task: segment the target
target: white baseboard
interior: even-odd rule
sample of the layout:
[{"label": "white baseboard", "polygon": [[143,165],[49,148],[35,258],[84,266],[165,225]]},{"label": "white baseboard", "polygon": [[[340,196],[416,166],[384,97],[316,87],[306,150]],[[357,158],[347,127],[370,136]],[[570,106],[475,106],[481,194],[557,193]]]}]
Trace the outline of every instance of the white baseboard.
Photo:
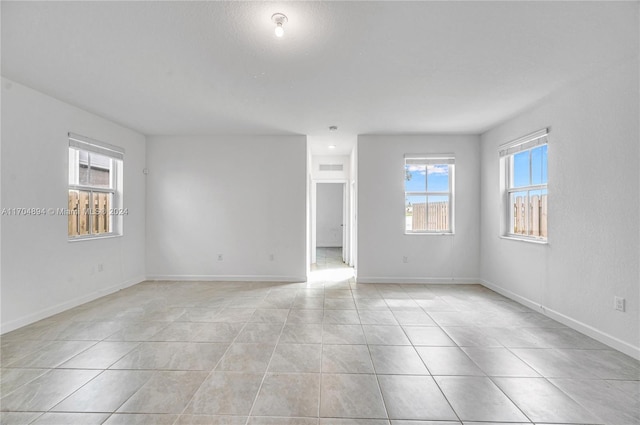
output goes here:
[{"label": "white baseboard", "polygon": [[0,329],[0,334],[4,334],[11,331],[54,315],[115,292],[147,280],[143,275],[99,290],[55,305],[13,320],[7,322],[3,322]]},{"label": "white baseboard", "polygon": [[168,281],[235,281],[258,282],[306,282],[306,276],[282,276],[260,275],[148,275],[147,280]]},{"label": "white baseboard", "polygon": [[640,347],[635,346],[619,339],[609,334],[554,310],[512,292],[506,289],[487,281],[480,279],[479,282],[484,286],[502,295],[528,307],[535,311],[540,313],[596,340],[636,359],[640,361]]},{"label": "white baseboard", "polygon": [[380,283],[385,284],[389,283],[404,284],[478,284],[479,280],[476,278],[424,278],[402,277],[376,277],[356,276],[356,283]]}]

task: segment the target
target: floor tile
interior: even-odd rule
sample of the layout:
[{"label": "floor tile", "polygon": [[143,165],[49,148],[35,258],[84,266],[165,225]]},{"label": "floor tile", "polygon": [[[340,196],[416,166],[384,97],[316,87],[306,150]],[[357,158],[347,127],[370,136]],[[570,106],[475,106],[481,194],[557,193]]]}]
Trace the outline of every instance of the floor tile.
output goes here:
[{"label": "floor tile", "polygon": [[375,370],[377,374],[398,374],[421,375],[429,375],[428,371],[416,351],[412,346],[370,346],[370,350]]},{"label": "floor tile", "polygon": [[431,317],[421,309],[407,309],[405,310],[394,310],[393,314],[398,323],[402,325],[432,326],[437,326]]},{"label": "floor tile", "polygon": [[412,344],[419,346],[454,346],[456,345],[448,336],[444,331],[437,327],[408,326],[404,326],[404,329]]},{"label": "floor tile", "polygon": [[103,425],[173,425],[179,415],[169,414],[127,414],[113,413]]},{"label": "floor tile", "polygon": [[365,345],[323,345],[322,362],[322,373],[362,373],[369,374],[374,373],[373,365],[371,359],[368,347]]},{"label": "floor tile", "polygon": [[174,425],[245,425],[247,422],[247,417],[235,416],[224,416],[202,415],[192,415],[186,414],[180,416]]},{"label": "floor tile", "polygon": [[93,370],[51,370],[51,371],[20,387],[2,399],[1,406],[2,411],[47,411],[66,397],[96,376],[100,372]]},{"label": "floor tile", "polygon": [[194,396],[188,407],[184,410],[186,414],[232,415],[248,415],[250,411],[263,378],[263,374],[252,374],[233,372],[213,372],[203,383]]},{"label": "floor tile", "polygon": [[271,344],[239,343],[235,343],[230,345],[227,351],[216,367],[215,371],[231,371],[251,373],[264,373],[266,370],[272,355],[275,345]]},{"label": "floor tile", "polygon": [[551,379],[550,382],[560,389],[588,410],[607,424],[640,424],[640,399],[629,394],[627,394],[612,386],[605,381],[601,380],[557,379]]},{"label": "floor tile", "polygon": [[254,407],[251,413],[254,416],[312,417],[318,417],[320,374],[272,373],[267,373],[261,388]]},{"label": "floor tile", "polygon": [[280,417],[260,417],[254,416],[249,418],[248,425],[318,425],[318,418],[302,418]]},{"label": "floor tile", "polygon": [[268,371],[271,372],[311,373],[319,373],[321,370],[321,360],[322,346],[319,344],[285,344],[279,343],[276,348],[270,363]]},{"label": "floor tile", "polygon": [[510,351],[505,348],[492,347],[488,348],[476,347],[462,347],[463,351],[489,376],[520,377],[539,377],[540,375]]},{"label": "floor tile", "polygon": [[164,341],[201,342],[231,342],[238,334],[244,325],[237,323],[210,323],[188,322],[175,322],[170,324],[165,328],[152,337],[152,341]]},{"label": "floor tile", "polygon": [[289,313],[287,320],[287,324],[322,324],[324,313],[322,309],[313,310],[311,309],[292,309]]},{"label": "floor tile", "polygon": [[275,344],[277,341],[283,328],[282,324],[252,323],[248,323],[239,334],[234,342],[241,343],[271,343]]},{"label": "floor tile", "polygon": [[470,326],[468,327],[444,327],[442,328],[457,345],[461,347],[504,347],[497,339],[493,337],[483,328],[475,326]]},{"label": "floor tile", "polygon": [[166,322],[133,322],[125,325],[120,329],[108,337],[105,341],[149,341],[159,332],[170,324]]},{"label": "floor tile", "polygon": [[48,344],[44,344],[42,349],[24,357],[20,358],[8,365],[2,364],[6,367],[33,368],[53,368],[58,366],[78,354],[84,351],[97,343],[94,341],[54,341]]},{"label": "floor tile", "polygon": [[324,324],[340,324],[344,325],[349,324],[360,324],[359,316],[356,310],[324,310],[324,314],[323,321]]},{"label": "floor tile", "polygon": [[592,424],[600,423],[601,421],[544,378],[493,378],[493,380],[508,397],[534,422],[547,423],[569,423]]},{"label": "floor tile", "polygon": [[459,347],[416,347],[416,350],[426,366],[431,375],[457,375],[480,376],[485,376],[482,371]]},{"label": "floor tile", "polygon": [[528,422],[527,417],[503,393],[489,378],[479,377],[446,377],[442,376],[434,378],[460,419],[464,421],[523,422]]},{"label": "floor tile", "polygon": [[0,423],[4,425],[24,425],[29,424],[35,419],[42,415],[42,412],[0,412]]},{"label": "floor tile", "polygon": [[562,354],[567,358],[592,370],[594,375],[600,378],[605,379],[633,380],[640,381],[640,362],[637,361],[619,352],[612,350],[595,350],[573,349],[558,349],[557,351]]},{"label": "floor tile", "polygon": [[181,413],[191,399],[195,392],[200,386],[208,374],[207,372],[189,371],[159,371],[154,374],[141,388],[118,409],[118,413]]},{"label": "floor tile", "polygon": [[178,342],[144,342],[112,366],[111,369],[143,369],[150,370],[154,369],[165,370],[202,370],[207,371],[213,369],[223,355],[229,345],[222,343],[200,343]]},{"label": "floor tile", "polygon": [[55,406],[52,410],[60,412],[114,412],[131,396],[152,377],[153,372],[149,371],[113,371],[109,370],[102,373],[71,395]]},{"label": "floor tile", "polygon": [[126,342],[104,341],[98,343],[59,366],[59,368],[94,369],[105,369],[109,367],[125,355],[134,349],[139,344],[136,342]]},{"label": "floor tile", "polygon": [[368,344],[383,345],[411,345],[401,326],[371,325],[362,325],[365,335]]},{"label": "floor tile", "polygon": [[52,412],[47,412],[41,416],[35,421],[30,424],[33,425],[101,425],[110,415],[110,413],[74,413]]},{"label": "floor tile", "polygon": [[324,418],[361,418],[374,419],[379,418],[386,419],[387,415],[384,404],[375,375],[337,374],[322,374],[320,416]]},{"label": "floor tile", "polygon": [[325,324],[323,327],[323,338],[322,340],[323,344],[365,344],[366,342],[364,334],[361,325],[345,325]]},{"label": "floor tile", "polygon": [[323,327],[322,324],[305,324],[291,323],[288,321],[283,330],[280,339],[280,343],[308,343],[313,344],[318,343],[318,344],[322,343],[322,331]]},{"label": "floor tile", "polygon": [[328,418],[319,418],[319,425],[390,425],[389,421],[385,419],[350,419]]},{"label": "floor tile", "polygon": [[0,369],[0,397],[4,397],[21,386],[47,373],[51,369],[36,369],[7,368],[3,369]]},{"label": "floor tile", "polygon": [[431,376],[404,376],[391,375],[387,376],[379,376],[380,384],[390,419],[446,420],[457,419],[456,415]]},{"label": "floor tile", "polygon": [[560,378],[564,377],[589,378],[596,378],[591,367],[585,364],[574,361],[571,357],[560,351],[555,349],[510,349],[514,354],[530,366],[537,372],[546,377],[555,377]]},{"label": "floor tile", "polygon": [[283,324],[287,319],[289,313],[289,309],[273,309],[257,308],[249,320],[249,322],[266,323],[270,323]]}]

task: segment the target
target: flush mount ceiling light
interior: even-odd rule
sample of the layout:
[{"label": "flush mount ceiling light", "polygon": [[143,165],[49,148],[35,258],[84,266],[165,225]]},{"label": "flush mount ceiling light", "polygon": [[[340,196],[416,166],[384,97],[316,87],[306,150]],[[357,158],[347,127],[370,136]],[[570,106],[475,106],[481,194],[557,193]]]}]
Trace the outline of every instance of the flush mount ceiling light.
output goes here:
[{"label": "flush mount ceiling light", "polygon": [[335,149],[336,147],[336,145],[329,145],[328,148],[331,149]]},{"label": "flush mount ceiling light", "polygon": [[329,129],[332,133],[333,132],[337,131],[338,127],[336,126],[330,126]]},{"label": "flush mount ceiling light", "polygon": [[288,17],[281,13],[274,13],[271,18],[272,21],[276,24],[275,31],[275,35],[278,37],[282,37],[284,34],[284,27],[283,29],[284,24],[288,22]]}]

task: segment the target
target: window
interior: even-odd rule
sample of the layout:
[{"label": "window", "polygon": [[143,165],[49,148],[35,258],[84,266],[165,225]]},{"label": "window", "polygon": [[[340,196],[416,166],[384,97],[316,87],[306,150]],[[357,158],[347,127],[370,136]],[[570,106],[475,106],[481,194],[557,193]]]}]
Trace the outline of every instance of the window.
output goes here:
[{"label": "window", "polygon": [[453,233],[453,196],[454,158],[450,156],[436,156],[406,155],[405,163],[405,234],[434,234]]},{"label": "window", "polygon": [[547,237],[547,217],[548,195],[547,184],[548,180],[547,165],[547,130],[545,129],[502,146],[500,153],[503,165],[506,184],[505,197],[507,226],[506,236],[546,241]]},{"label": "window", "polygon": [[122,163],[124,153],[123,149],[70,133],[69,137],[68,212],[68,238],[73,240],[109,236],[121,234],[121,217],[124,211],[121,207],[122,193]]}]

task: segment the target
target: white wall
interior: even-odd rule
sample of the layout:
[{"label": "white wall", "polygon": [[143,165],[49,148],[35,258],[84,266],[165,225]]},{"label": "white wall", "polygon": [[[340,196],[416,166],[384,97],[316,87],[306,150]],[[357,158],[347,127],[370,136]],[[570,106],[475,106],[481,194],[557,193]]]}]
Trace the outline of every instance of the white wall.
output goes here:
[{"label": "white wall", "polygon": [[[150,137],[147,146],[147,162],[149,170],[147,185],[147,271],[150,279],[245,280],[304,280],[306,276],[306,201],[307,149],[305,136],[178,137]],[[218,253],[223,255],[223,261],[218,261]]]},{"label": "white wall", "polygon": [[[481,276],[487,285],[533,306],[542,306],[551,316],[630,354],[640,357],[639,274],[640,249],[639,242],[639,113],[637,43],[633,52],[635,60],[568,87],[546,99],[536,107],[482,135],[482,201]],[[548,245],[539,245],[499,238],[500,209],[498,145],[544,127],[550,127],[548,155],[549,179],[549,230]],[[614,295],[626,298],[628,310],[624,313],[613,309]]]},{"label": "white wall", "polygon": [[[479,155],[479,136],[424,135],[408,136],[359,136],[357,149],[358,161],[358,282],[426,283],[433,282],[477,282],[479,275]],[[404,157],[406,153],[417,154],[455,154],[455,235],[404,235]],[[403,264],[403,256],[408,257],[408,262]]]},{"label": "white wall", "polygon": [[338,183],[321,183],[317,185],[316,200],[316,247],[342,247],[343,243],[343,188],[344,184]]},{"label": "white wall", "polygon": [[[124,236],[115,238],[74,242],[67,242],[67,216],[2,216],[2,264],[1,271],[2,293],[1,310],[2,332],[6,332],[141,281],[145,279],[144,249],[145,231],[145,179],[142,171],[145,165],[145,139],[142,135],[9,80],[2,78],[2,185],[1,208],[68,208],[68,132],[76,133],[125,148],[124,173],[124,205],[130,213],[124,218]],[[98,272],[98,264],[103,264],[103,272]]]}]

